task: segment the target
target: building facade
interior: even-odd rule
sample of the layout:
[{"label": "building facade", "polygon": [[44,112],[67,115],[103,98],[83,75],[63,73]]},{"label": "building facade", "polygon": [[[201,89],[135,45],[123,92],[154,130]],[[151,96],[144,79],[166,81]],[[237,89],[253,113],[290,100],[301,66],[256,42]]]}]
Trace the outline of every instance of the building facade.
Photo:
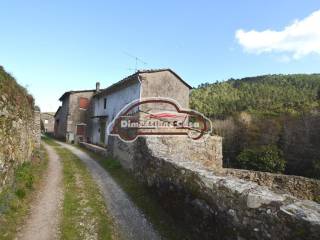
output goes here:
[{"label": "building facade", "polygon": [[94,144],[105,146],[108,144],[107,127],[109,123],[113,121],[117,114],[128,104],[135,100],[150,97],[167,97],[176,100],[182,108],[189,108],[189,95],[191,87],[174,72],[170,69],[161,69],[159,70],[151,70],[139,71],[132,75],[120,81],[101,91],[96,92],[92,98],[90,110],[90,120],[88,124],[89,133],[88,137],[88,141]]},{"label": "building facade", "polygon": [[92,97],[96,90],[85,90],[81,91],[70,91],[63,94],[59,99],[62,103],[61,107],[57,111],[54,117],[55,121],[54,128],[54,134],[56,138],[64,139],[68,142],[73,143],[83,141],[87,141],[88,133],[87,124],[89,120],[89,112],[90,102]]},{"label": "building facade", "polygon": [[42,112],[41,115],[41,128],[42,132],[50,134],[53,134],[54,132],[54,124],[55,122],[54,117],[55,113],[47,112]]}]

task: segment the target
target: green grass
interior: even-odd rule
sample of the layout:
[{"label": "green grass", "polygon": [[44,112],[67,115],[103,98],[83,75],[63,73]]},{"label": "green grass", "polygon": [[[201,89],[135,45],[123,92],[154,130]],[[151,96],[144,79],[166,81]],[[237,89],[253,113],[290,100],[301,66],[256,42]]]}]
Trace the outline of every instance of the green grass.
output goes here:
[{"label": "green grass", "polygon": [[119,185],[128,195],[133,202],[140,208],[149,220],[165,239],[191,239],[188,232],[188,229],[186,229],[182,226],[178,226],[176,222],[165,211],[161,206],[161,204],[156,196],[151,193],[148,188],[138,182],[131,173],[122,168],[121,164],[116,160],[109,157],[103,157],[86,149],[79,147],[93,158],[108,172]]},{"label": "green grass", "polygon": [[3,240],[10,239],[14,239],[17,230],[17,226],[23,224],[24,219],[27,215],[29,211],[29,207],[31,202],[33,198],[33,194],[37,189],[44,173],[47,167],[48,160],[48,156],[44,148],[41,147],[40,151],[36,152],[33,157],[32,161],[26,162],[22,164],[15,169],[14,177],[14,181],[12,185],[6,187],[0,194],[0,239]]},{"label": "green grass", "polygon": [[[65,240],[72,239],[86,239],[86,236],[89,236],[93,234],[97,234],[98,239],[113,239],[117,238],[112,220],[108,215],[103,198],[90,174],[81,160],[71,152],[64,148],[56,148],[56,150],[63,162],[63,180],[65,193],[63,205],[63,213],[61,225],[61,238]],[[88,230],[91,226],[93,230]]]},{"label": "green grass", "polygon": [[43,141],[47,144],[54,147],[58,147],[60,146],[56,141],[51,138],[47,136],[43,136],[41,137],[42,141]]},{"label": "green grass", "polygon": [[0,67],[0,90],[1,96],[6,98],[5,104],[9,107],[9,106],[13,108],[14,110],[14,115],[17,116],[22,117],[23,119],[27,117],[32,117],[34,113],[34,100],[32,96],[28,93],[27,89],[18,84],[15,78],[13,77],[7,72],[5,70],[1,65]]}]

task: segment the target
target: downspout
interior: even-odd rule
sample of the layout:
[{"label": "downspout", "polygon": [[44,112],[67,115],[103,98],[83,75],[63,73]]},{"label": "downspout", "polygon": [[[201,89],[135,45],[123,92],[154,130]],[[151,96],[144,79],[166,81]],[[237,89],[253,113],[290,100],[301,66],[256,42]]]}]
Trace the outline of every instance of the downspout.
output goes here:
[{"label": "downspout", "polygon": [[140,79],[140,75],[138,72],[138,80],[140,84],[139,98],[139,101],[141,101],[142,97],[142,80]]},{"label": "downspout", "polygon": [[[142,98],[142,89],[143,91],[142,84],[142,80],[140,79],[140,75],[138,72],[138,80],[140,84],[139,98],[139,102],[141,102]],[[140,108],[140,107],[139,105],[138,108],[138,112]],[[138,114],[140,115],[140,113]],[[140,120],[140,116],[139,117]]]}]

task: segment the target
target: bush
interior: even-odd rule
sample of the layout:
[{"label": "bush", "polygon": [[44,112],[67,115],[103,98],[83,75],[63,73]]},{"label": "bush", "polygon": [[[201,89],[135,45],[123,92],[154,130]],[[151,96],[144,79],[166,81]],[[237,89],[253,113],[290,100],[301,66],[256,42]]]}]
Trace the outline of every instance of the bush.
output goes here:
[{"label": "bush", "polygon": [[[320,159],[317,159],[312,162],[312,166],[309,172],[308,176],[315,178],[320,179]],[[320,201],[320,197],[319,195],[319,199]]]},{"label": "bush", "polygon": [[284,172],[285,168],[286,161],[284,160],[282,152],[279,150],[277,146],[273,145],[266,145],[268,146],[263,146],[256,148],[243,150],[237,157],[237,161],[240,168],[251,170],[262,171],[276,173],[280,173]]}]

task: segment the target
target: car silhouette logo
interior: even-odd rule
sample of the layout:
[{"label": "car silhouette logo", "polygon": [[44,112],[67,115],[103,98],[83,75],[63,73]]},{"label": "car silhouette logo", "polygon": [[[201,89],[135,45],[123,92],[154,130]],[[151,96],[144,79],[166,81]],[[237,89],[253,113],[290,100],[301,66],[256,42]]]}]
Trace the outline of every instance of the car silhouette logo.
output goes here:
[{"label": "car silhouette logo", "polygon": [[164,136],[189,136],[191,139],[196,140],[208,135],[212,132],[212,126],[211,121],[202,114],[196,111],[188,109],[182,109],[178,103],[174,99],[157,97],[155,98],[150,98],[138,99],[128,104],[122,109],[108,126],[107,130],[107,134],[113,136],[117,136],[124,141],[135,141],[140,136],[150,135],[157,136],[161,135]]}]

